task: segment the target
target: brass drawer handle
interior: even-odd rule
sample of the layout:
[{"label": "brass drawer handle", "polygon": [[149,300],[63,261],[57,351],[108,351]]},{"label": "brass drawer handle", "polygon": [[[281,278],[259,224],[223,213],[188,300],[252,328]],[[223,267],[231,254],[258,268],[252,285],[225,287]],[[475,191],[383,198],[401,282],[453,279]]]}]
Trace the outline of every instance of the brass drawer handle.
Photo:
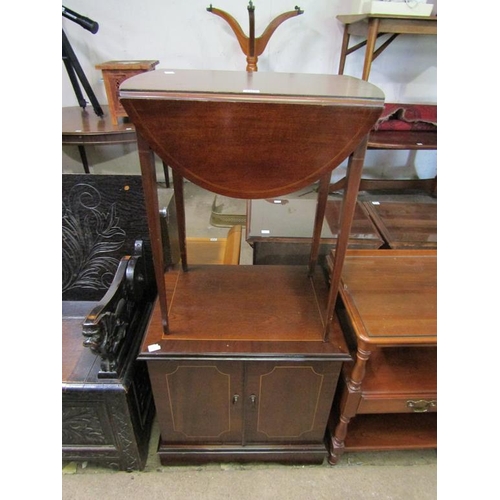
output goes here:
[{"label": "brass drawer handle", "polygon": [[426,412],[431,408],[435,407],[437,403],[436,400],[408,400],[407,403],[407,407],[412,409],[416,413],[422,413]]},{"label": "brass drawer handle", "polygon": [[239,400],[239,396],[238,394],[234,394],[232,399],[232,403],[233,405],[237,404],[238,400]]}]

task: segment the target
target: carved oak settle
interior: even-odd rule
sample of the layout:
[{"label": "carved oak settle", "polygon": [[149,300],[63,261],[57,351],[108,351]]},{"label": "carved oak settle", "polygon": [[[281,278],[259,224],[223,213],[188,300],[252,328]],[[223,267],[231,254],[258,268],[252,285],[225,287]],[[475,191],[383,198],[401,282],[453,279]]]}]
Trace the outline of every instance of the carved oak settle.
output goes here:
[{"label": "carved oak settle", "polygon": [[151,387],[145,364],[135,360],[155,295],[155,289],[151,269],[151,252],[148,248],[148,235],[140,176],[81,175],[63,174],[62,247],[63,274],[62,278],[62,452],[63,460],[97,462],[113,468],[125,470],[143,469],[146,460],[154,410]]}]

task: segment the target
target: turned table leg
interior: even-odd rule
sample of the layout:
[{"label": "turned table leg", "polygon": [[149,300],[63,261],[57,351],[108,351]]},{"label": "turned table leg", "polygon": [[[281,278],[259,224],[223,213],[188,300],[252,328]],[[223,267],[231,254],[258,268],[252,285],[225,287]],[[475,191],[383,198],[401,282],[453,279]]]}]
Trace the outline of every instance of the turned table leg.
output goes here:
[{"label": "turned table leg", "polygon": [[358,346],[356,357],[356,361],[350,377],[346,380],[346,388],[340,402],[340,414],[339,421],[335,428],[333,436],[331,436],[328,461],[330,465],[335,465],[339,460],[345,449],[345,440],[347,433],[348,425],[352,417],[356,415],[358,406],[361,399],[361,387],[366,371],[366,364],[371,354],[372,353],[363,346]]}]

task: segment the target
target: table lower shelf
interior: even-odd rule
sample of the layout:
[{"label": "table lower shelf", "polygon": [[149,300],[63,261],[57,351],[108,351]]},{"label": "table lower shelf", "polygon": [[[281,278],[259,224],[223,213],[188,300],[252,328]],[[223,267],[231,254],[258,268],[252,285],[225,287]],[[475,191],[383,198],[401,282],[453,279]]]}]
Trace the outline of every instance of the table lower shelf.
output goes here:
[{"label": "table lower shelf", "polygon": [[350,421],[348,434],[345,441],[345,451],[374,451],[437,448],[437,413],[406,413],[404,414],[359,414]]}]

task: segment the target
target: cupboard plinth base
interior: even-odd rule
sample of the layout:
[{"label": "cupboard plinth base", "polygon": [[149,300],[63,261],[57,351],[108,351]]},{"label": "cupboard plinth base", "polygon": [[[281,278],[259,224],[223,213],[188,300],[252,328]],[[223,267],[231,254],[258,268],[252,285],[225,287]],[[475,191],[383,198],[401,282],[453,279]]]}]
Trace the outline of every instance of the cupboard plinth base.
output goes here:
[{"label": "cupboard plinth base", "polygon": [[315,465],[322,464],[327,456],[326,446],[319,444],[301,445],[246,445],[174,445],[163,443],[160,437],[158,449],[158,455],[163,466],[182,465],[188,464],[222,462],[250,463],[255,462],[268,462],[286,464],[294,464]]}]

